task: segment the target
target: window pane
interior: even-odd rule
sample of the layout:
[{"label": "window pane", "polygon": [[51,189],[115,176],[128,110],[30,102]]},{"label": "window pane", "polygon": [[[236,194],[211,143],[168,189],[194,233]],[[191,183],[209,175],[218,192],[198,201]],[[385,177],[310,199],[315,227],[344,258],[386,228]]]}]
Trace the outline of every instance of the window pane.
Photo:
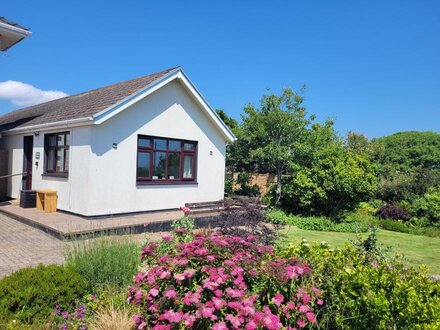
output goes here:
[{"label": "window pane", "polygon": [[57,145],[60,146],[64,146],[65,142],[65,136],[64,134],[61,134],[57,135]]},{"label": "window pane", "polygon": [[172,180],[175,179],[180,179],[180,154],[178,153],[169,153],[168,156],[168,179]]},{"label": "window pane", "polygon": [[138,157],[137,174],[138,177],[150,177],[150,153],[138,153]]},{"label": "window pane", "polygon": [[186,179],[192,179],[193,177],[193,166],[194,156],[192,155],[184,155],[184,161],[183,174],[183,178]]},{"label": "window pane", "polygon": [[57,149],[56,152],[56,166],[55,170],[56,172],[60,172],[64,171],[64,149]]},{"label": "window pane", "polygon": [[57,136],[55,135],[49,135],[48,140],[48,145],[51,146],[56,146]]},{"label": "window pane", "polygon": [[66,146],[70,146],[70,133],[66,133]]},{"label": "window pane", "polygon": [[139,139],[138,143],[139,147],[143,147],[150,148],[151,146],[151,139],[147,138],[139,138]]},{"label": "window pane", "polygon": [[195,144],[193,143],[184,143],[184,150],[187,151],[194,151],[195,149]]},{"label": "window pane", "polygon": [[64,150],[65,154],[65,166],[64,170],[67,171],[69,170],[69,160],[70,156],[69,153],[69,149],[66,149]]},{"label": "window pane", "polygon": [[154,162],[153,167],[154,165],[153,172],[153,179],[166,179],[166,153],[164,152],[154,152]]},{"label": "window pane", "polygon": [[181,143],[180,141],[170,140],[169,143],[169,148],[167,148],[171,151],[180,151],[181,149]]},{"label": "window pane", "polygon": [[55,150],[53,149],[49,149],[48,152],[47,166],[47,170],[52,171],[54,171],[55,155]]},{"label": "window pane", "polygon": [[166,150],[166,143],[167,141],[163,139],[154,139],[154,149],[157,149]]}]

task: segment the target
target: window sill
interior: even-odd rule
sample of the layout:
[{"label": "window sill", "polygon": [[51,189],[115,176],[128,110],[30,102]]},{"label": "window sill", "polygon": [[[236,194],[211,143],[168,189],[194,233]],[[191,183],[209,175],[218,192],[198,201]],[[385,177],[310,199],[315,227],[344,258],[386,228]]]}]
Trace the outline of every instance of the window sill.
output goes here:
[{"label": "window sill", "polygon": [[137,181],[136,184],[138,186],[147,186],[174,185],[198,185],[198,182],[196,181],[177,181],[179,182],[167,181],[164,182],[160,181]]},{"label": "window sill", "polygon": [[43,176],[41,177],[46,177],[51,178],[49,177],[64,178],[68,178],[68,173],[45,173],[41,175]]}]

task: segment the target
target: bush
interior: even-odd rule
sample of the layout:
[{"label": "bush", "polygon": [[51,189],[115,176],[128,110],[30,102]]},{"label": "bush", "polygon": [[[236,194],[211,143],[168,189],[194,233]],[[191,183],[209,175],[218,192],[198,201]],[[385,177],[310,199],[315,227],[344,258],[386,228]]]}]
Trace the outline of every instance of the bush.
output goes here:
[{"label": "bush", "polygon": [[259,244],[273,245],[279,237],[278,230],[279,229],[277,225],[273,226],[269,226],[265,221],[265,214],[264,214],[260,203],[257,201],[253,203],[249,202],[242,202],[240,207],[230,204],[226,204],[224,209],[219,216],[218,224],[221,232],[226,235],[238,236],[244,238],[250,235],[256,236],[256,239]]},{"label": "bush", "polygon": [[320,312],[319,327],[329,329],[438,329],[440,325],[440,283],[432,282],[423,269],[419,270],[407,267],[400,259],[393,260],[385,259],[375,247],[374,239],[364,243],[362,249],[358,249],[351,245],[347,245],[341,249],[333,249],[326,242],[316,243],[309,243],[305,241],[297,245],[292,245],[276,254],[284,258],[297,258],[309,264],[313,270],[312,277],[307,279],[318,284],[322,290],[324,295],[325,306]]},{"label": "bush", "polygon": [[365,232],[369,229],[369,224],[364,222],[354,220],[350,222],[337,223],[328,218],[322,217],[303,217],[292,215],[286,215],[283,211],[279,210],[272,210],[274,211],[267,212],[265,216],[267,222],[274,224],[290,225],[295,226],[303,230],[325,231],[344,232]]},{"label": "bush", "polygon": [[[184,328],[207,329],[236,329],[240,328],[253,329],[279,329],[289,326],[293,327],[297,326],[302,327],[316,322],[316,308],[323,303],[318,297],[320,291],[311,285],[306,287],[301,286],[301,281],[311,274],[311,269],[306,265],[295,260],[274,258],[272,247],[256,245],[253,241],[254,237],[250,236],[245,239],[234,236],[225,236],[217,232],[195,235],[194,240],[186,244],[178,240],[172,241],[168,238],[160,243],[151,243],[143,248],[144,269],[134,277],[134,285],[130,288],[128,301],[133,304],[140,305],[141,314],[134,317],[135,323],[139,330],[148,325],[153,329],[179,329]],[[170,254],[158,254],[158,244],[170,244]]]},{"label": "bush", "polygon": [[77,272],[86,279],[94,291],[106,286],[114,286],[119,287],[129,285],[140,264],[138,249],[138,245],[126,239],[111,237],[113,238],[100,238],[89,241],[80,241],[76,242],[71,250],[66,253],[66,261],[68,266],[70,266]]},{"label": "bush", "polygon": [[439,187],[431,189],[420,198],[415,201],[412,207],[413,213],[417,216],[421,218],[426,219],[426,224],[430,226],[436,226],[440,227],[440,185]]},{"label": "bush", "polygon": [[360,202],[367,200],[375,194],[377,186],[377,179],[374,171],[374,167],[368,159],[363,156],[337,149],[337,151],[330,151],[321,155],[309,166],[298,166],[291,176],[284,180],[283,193],[281,200],[281,205],[284,210],[297,214],[319,216],[326,216],[332,218],[340,219],[348,212],[355,210]]},{"label": "bush", "polygon": [[81,298],[84,295],[88,288],[87,282],[77,273],[72,269],[67,267],[54,265],[46,266],[41,265],[35,268],[24,268],[0,280],[0,318],[8,320],[14,319],[20,322],[24,322],[31,323],[46,320],[50,315],[55,305],[74,306],[76,300]]},{"label": "bush", "polygon": [[234,183],[234,179],[232,178],[230,179],[226,179],[225,182],[225,186],[224,190],[225,196],[231,196],[233,193]]},{"label": "bush", "polygon": [[387,230],[411,234],[416,235],[421,235],[431,237],[440,237],[440,228],[436,227],[427,227],[413,226],[409,224],[400,221],[390,220],[381,220],[379,224],[380,227]]},{"label": "bush", "polygon": [[381,207],[379,209],[376,213],[376,216],[381,219],[385,219],[400,220],[406,221],[410,220],[411,216],[410,212],[400,207],[393,205],[388,204]]}]

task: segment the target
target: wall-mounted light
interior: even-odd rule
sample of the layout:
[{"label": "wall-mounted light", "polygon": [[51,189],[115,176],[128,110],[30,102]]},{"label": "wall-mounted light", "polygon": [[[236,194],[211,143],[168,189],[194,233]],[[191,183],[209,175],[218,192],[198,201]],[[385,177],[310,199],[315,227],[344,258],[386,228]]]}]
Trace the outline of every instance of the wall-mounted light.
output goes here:
[{"label": "wall-mounted light", "polygon": [[209,152],[211,156],[213,155],[213,151],[211,151]]},{"label": "wall-mounted light", "polygon": [[39,131],[38,131],[34,132],[35,137],[36,136],[39,136],[40,135]]},{"label": "wall-mounted light", "polygon": [[118,148],[118,144],[117,143],[113,143],[112,147],[113,149],[117,149]]}]

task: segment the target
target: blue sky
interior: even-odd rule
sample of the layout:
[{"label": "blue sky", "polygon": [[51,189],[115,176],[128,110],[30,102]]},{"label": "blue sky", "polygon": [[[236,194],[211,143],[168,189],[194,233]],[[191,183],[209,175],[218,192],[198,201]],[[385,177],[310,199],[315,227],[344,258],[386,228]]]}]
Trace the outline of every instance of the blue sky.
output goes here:
[{"label": "blue sky", "polygon": [[[55,90],[72,94],[150,73],[178,65],[182,66],[214,108],[222,108],[230,115],[238,119],[246,102],[257,103],[267,87],[276,92],[287,86],[298,90],[305,83],[307,109],[321,120],[331,117],[336,118],[336,127],[341,135],[351,130],[375,137],[406,130],[427,130],[440,131],[440,1],[309,1],[189,1],[6,1],[2,3],[0,15],[30,28],[34,35],[0,55],[0,82],[11,80],[31,85],[42,90]],[[0,114],[20,107],[3,98],[0,102]]]}]

